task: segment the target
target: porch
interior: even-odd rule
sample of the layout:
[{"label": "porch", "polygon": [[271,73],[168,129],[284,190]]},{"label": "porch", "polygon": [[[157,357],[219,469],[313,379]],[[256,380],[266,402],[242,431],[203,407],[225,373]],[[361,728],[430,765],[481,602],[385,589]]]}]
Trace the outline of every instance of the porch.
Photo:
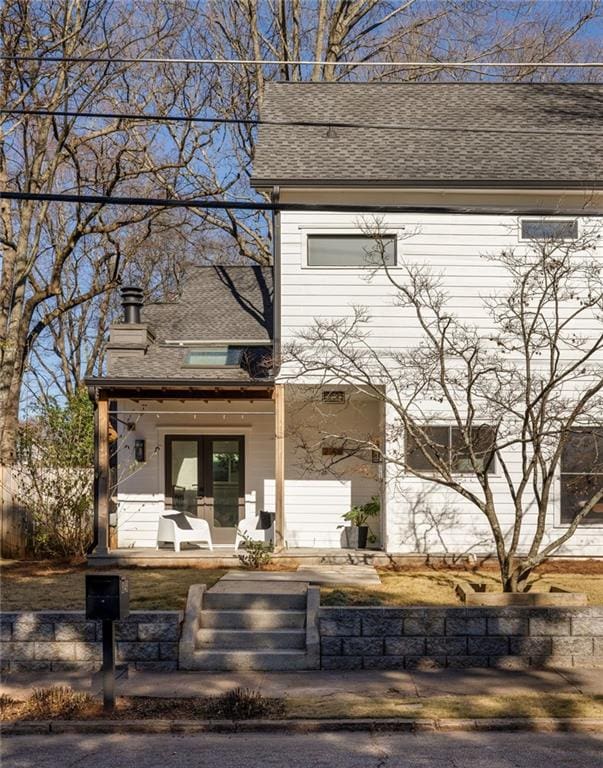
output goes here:
[{"label": "porch", "polygon": [[[228,568],[241,566],[238,556],[242,550],[235,551],[234,547],[220,547],[212,550],[190,547],[177,552],[167,549],[146,548],[112,548],[106,554],[92,553],[86,561],[90,567],[173,567]],[[301,566],[322,566],[365,565],[384,566],[392,564],[393,559],[380,549],[299,548],[282,548],[273,554],[272,561],[275,567],[294,568]]]},{"label": "porch", "polygon": [[[369,550],[355,550],[349,527],[344,529],[342,517],[353,505],[365,503],[381,490],[381,468],[369,451],[348,451],[324,439],[323,432],[336,434],[342,430],[362,436],[379,434],[383,424],[376,404],[346,397],[343,402],[315,404],[315,393],[301,397],[288,385],[252,386],[214,385],[145,387],[144,383],[111,385],[105,380],[93,393],[96,407],[95,548],[89,559],[93,565],[235,565],[239,562],[235,549],[237,532],[244,522],[259,530],[259,537],[274,541],[276,562],[318,564],[373,563],[376,554]],[[209,534],[202,543],[183,543],[180,553],[170,541],[159,541],[158,526],[164,515],[201,519]],[[378,549],[382,536],[383,519],[373,521],[370,547]],[[327,472],[321,462],[336,455],[337,472]]]}]

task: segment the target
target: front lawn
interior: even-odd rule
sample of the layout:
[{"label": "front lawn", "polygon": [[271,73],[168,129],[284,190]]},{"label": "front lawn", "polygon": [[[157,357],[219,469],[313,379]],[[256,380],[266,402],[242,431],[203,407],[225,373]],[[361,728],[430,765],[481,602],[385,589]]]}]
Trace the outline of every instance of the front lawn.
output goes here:
[{"label": "front lawn", "polygon": [[[328,606],[362,605],[375,606],[420,606],[461,605],[454,588],[457,580],[485,581],[495,584],[497,579],[494,570],[466,571],[424,568],[415,570],[407,569],[397,571],[379,568],[381,585],[364,587],[346,586],[322,587],[321,592],[321,603]],[[84,575],[92,570],[83,565],[59,564],[50,562],[2,561],[0,604],[2,610],[84,610]],[[130,578],[130,605],[133,610],[180,610],[185,607],[188,590],[191,584],[204,583],[211,586],[225,573],[226,569],[204,569],[191,567],[173,568],[132,568],[118,569]],[[541,574],[534,589],[545,590],[552,584],[573,591],[583,591],[587,593],[590,605],[603,605],[603,568],[593,564],[585,573],[565,572],[559,570]]]},{"label": "front lawn", "polygon": [[[1,565],[2,573],[1,578],[0,605],[3,611],[24,610],[84,610],[85,574],[95,570],[82,565],[63,565],[47,562],[3,561]],[[202,569],[190,568],[125,568],[117,570],[129,577],[130,591],[130,607],[134,610],[181,610],[185,607],[188,590],[192,584],[204,583],[211,587],[226,571],[222,569]]]},{"label": "front lawn", "polygon": [[[460,600],[454,591],[457,581],[481,581],[497,585],[499,581],[494,571],[490,570],[471,571],[438,569],[406,570],[398,571],[379,569],[382,584],[378,587],[360,587],[346,586],[322,587],[321,592],[321,604],[329,606],[363,605],[370,606],[419,606],[460,605]],[[535,591],[548,591],[551,585],[570,591],[587,593],[589,605],[603,605],[603,573],[546,572],[539,575],[533,589]],[[586,570],[603,570],[595,566]]]}]

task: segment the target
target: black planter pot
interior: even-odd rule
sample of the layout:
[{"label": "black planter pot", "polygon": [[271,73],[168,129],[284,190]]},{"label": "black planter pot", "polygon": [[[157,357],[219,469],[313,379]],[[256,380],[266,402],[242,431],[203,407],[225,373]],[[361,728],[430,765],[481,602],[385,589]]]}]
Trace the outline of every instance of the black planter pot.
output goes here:
[{"label": "black planter pot", "polygon": [[359,549],[363,549],[367,547],[368,536],[369,528],[368,526],[358,526],[358,541],[357,545]]}]

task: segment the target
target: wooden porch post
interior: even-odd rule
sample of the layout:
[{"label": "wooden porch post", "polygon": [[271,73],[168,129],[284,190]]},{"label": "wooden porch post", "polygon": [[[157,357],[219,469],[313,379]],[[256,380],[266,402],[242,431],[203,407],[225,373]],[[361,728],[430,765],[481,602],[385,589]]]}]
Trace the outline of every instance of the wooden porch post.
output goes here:
[{"label": "wooden porch post", "polygon": [[101,394],[96,400],[95,405],[95,456],[94,489],[95,552],[97,554],[107,554],[109,547],[109,497],[110,493],[109,470],[109,455],[108,432],[109,423],[108,400],[106,396]]},{"label": "wooden porch post", "polygon": [[286,538],[285,534],[284,497],[285,453],[285,396],[284,385],[276,384],[274,390],[275,416],[275,543],[275,549],[284,549]]}]

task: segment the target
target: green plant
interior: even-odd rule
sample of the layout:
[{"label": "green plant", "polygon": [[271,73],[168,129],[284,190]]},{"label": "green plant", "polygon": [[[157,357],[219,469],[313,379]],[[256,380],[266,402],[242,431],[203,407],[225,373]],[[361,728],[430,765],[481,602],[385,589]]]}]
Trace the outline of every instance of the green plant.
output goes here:
[{"label": "green plant", "polygon": [[242,537],[245,544],[245,551],[238,555],[239,560],[245,567],[250,568],[257,569],[270,563],[273,549],[272,544],[261,541],[255,540],[243,532]]},{"label": "green plant", "polygon": [[45,557],[83,556],[92,541],[92,498],[94,445],[93,406],[84,388],[68,398],[65,406],[53,401],[42,406],[34,417],[25,422],[19,432],[17,463],[15,470],[19,489],[17,499],[31,521],[30,535],[34,554]]},{"label": "green plant", "polygon": [[205,709],[207,717],[219,719],[252,719],[270,716],[282,716],[285,711],[285,705],[282,699],[264,696],[260,691],[252,689],[244,689],[239,687],[218,696],[208,698]]},{"label": "green plant", "polygon": [[59,717],[68,719],[81,713],[95,703],[95,698],[88,693],[75,691],[68,686],[55,686],[47,688],[35,688],[26,703],[27,713],[30,717],[41,718]]},{"label": "green plant", "polygon": [[[369,519],[378,516],[380,512],[380,500],[378,496],[373,496],[370,501],[362,505],[355,505],[347,512],[342,517],[346,522],[350,522],[353,526],[358,527],[366,526]],[[339,528],[343,528],[345,526],[338,526]]]}]

